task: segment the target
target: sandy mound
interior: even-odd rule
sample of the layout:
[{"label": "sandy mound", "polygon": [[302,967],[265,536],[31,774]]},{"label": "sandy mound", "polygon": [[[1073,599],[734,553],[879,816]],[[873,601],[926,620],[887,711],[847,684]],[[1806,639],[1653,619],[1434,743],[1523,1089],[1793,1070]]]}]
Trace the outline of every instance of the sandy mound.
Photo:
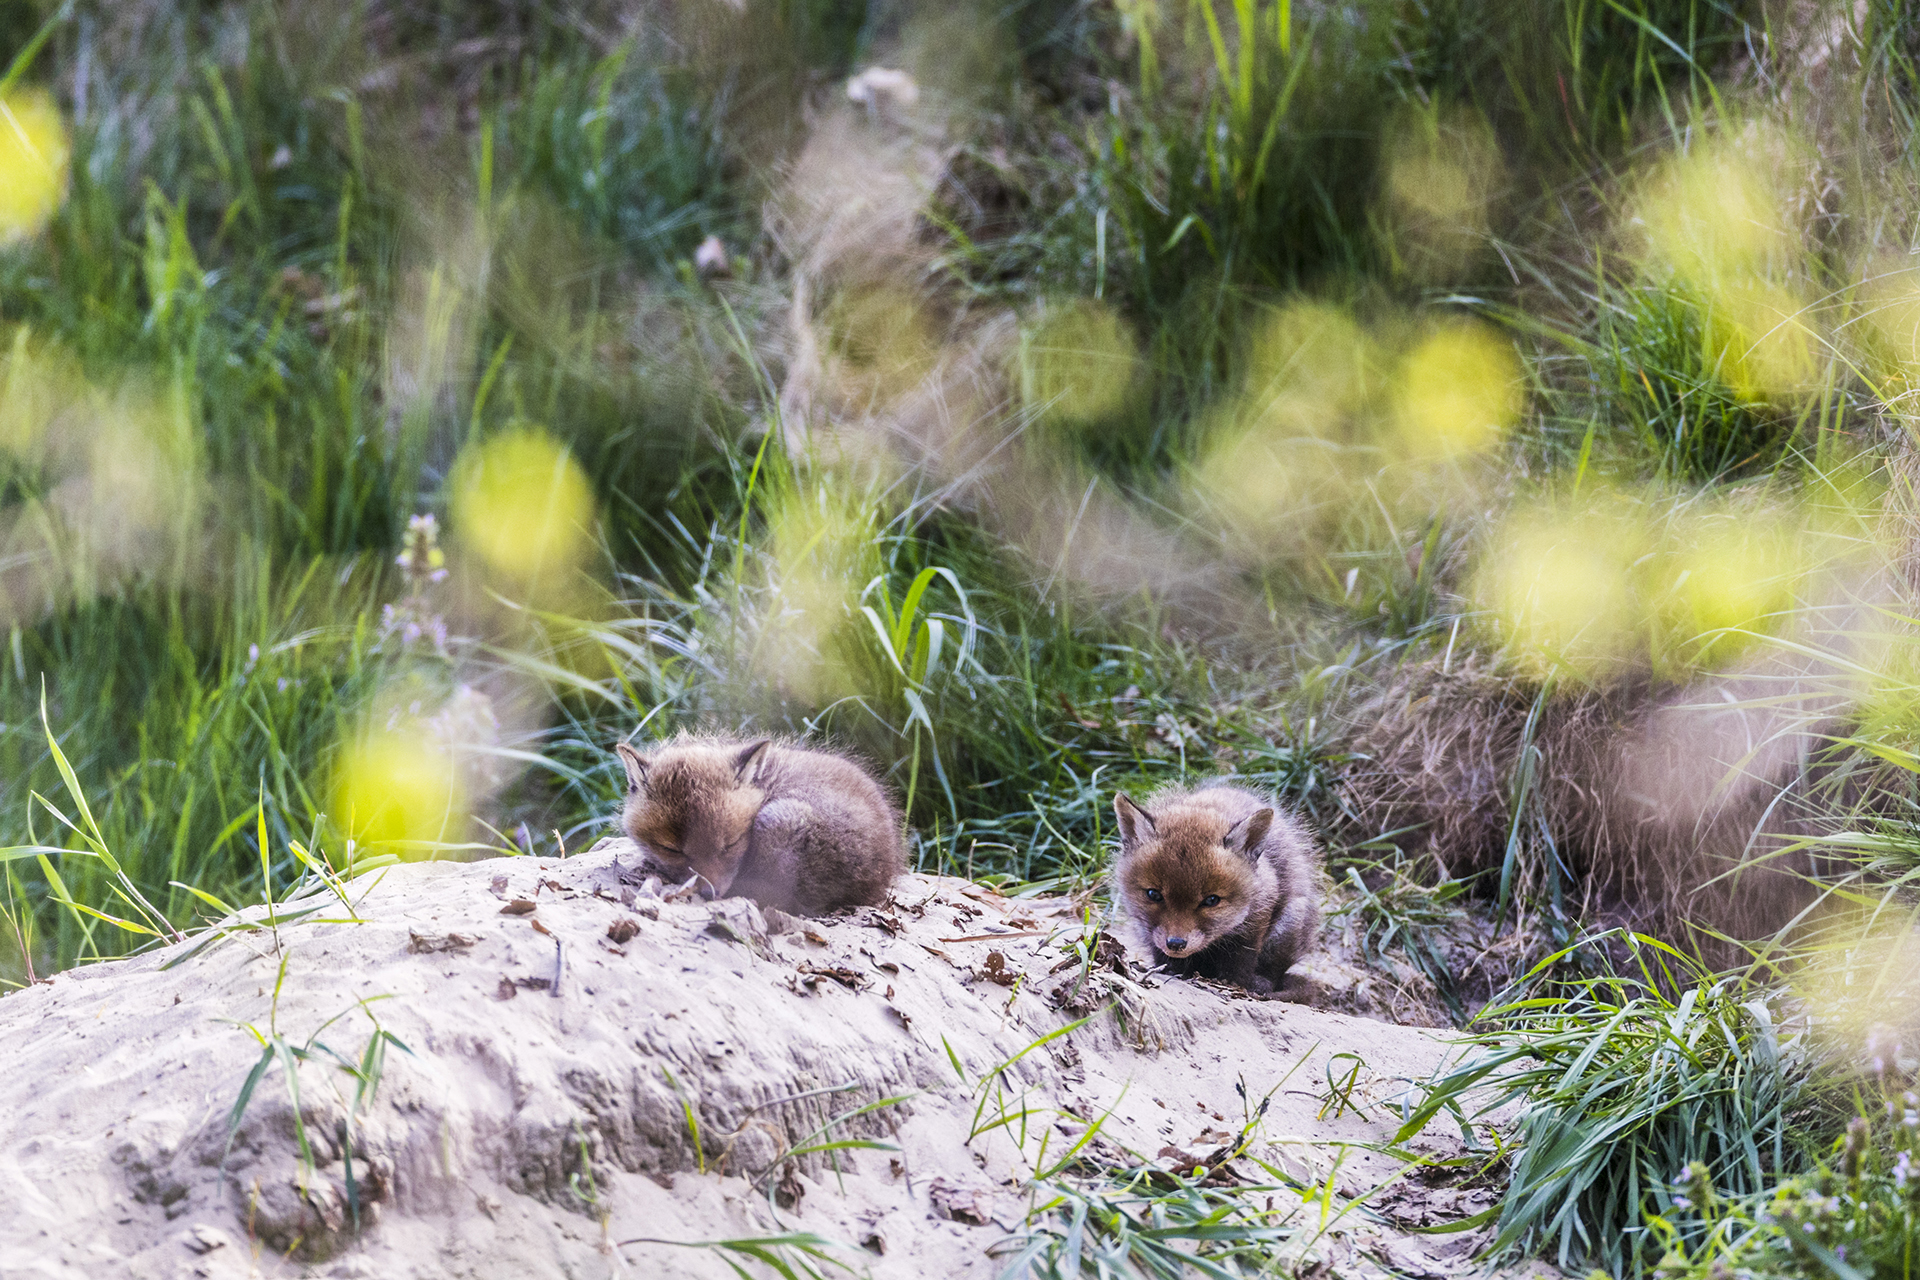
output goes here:
[{"label": "sandy mound", "polygon": [[[907,877],[890,907],[830,920],[769,919],[749,902],[662,901],[630,883],[635,847],[610,840],[580,858],[407,865],[353,882],[353,911],[337,902],[278,932],[240,931],[70,973],[0,1000],[0,1196],[9,1207],[0,1260],[4,1276],[732,1276],[725,1252],[670,1244],[814,1232],[855,1275],[994,1277],[1036,1202],[1027,1182],[1107,1117],[1077,1155],[1083,1163],[1183,1165],[1231,1144],[1269,1093],[1249,1154],[1336,1191],[1325,1206],[1275,1205],[1293,1248],[1344,1275],[1452,1273],[1474,1235],[1403,1236],[1367,1216],[1376,1210],[1410,1225],[1474,1213],[1492,1196],[1405,1177],[1342,1216],[1343,1205],[1401,1169],[1401,1162],[1341,1144],[1385,1141],[1398,1100],[1448,1053],[1441,1034],[1150,978],[1127,968],[1062,899],[1008,901],[960,880]],[[229,1142],[230,1115],[276,1029],[287,1049],[265,1068]],[[348,1067],[370,1076],[369,1044],[386,1052],[370,1097]],[[1415,1146],[1444,1154],[1455,1136],[1436,1125]],[[1244,1159],[1215,1176],[1274,1181]],[[851,1140],[880,1145],[789,1155],[795,1149]],[[296,1065],[299,1130],[285,1066]],[[1091,1013],[1078,1031],[1036,1042]],[[375,1021],[408,1050],[375,1039]]]}]

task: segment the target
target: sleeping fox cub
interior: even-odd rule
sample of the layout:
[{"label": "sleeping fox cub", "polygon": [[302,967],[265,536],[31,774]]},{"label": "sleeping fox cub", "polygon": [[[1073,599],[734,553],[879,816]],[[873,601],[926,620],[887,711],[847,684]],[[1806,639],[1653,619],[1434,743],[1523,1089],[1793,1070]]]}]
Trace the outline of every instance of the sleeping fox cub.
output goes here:
[{"label": "sleeping fox cub", "polygon": [[1172,972],[1232,982],[1258,994],[1276,990],[1296,958],[1314,943],[1319,926],[1318,853],[1306,828],[1269,797],[1233,785],[1217,784],[1195,789],[1173,787],[1153,794],[1143,809],[1122,792],[1114,798],[1122,846],[1114,868],[1113,891],[1124,938],[1134,949]]},{"label": "sleeping fox cub", "polygon": [[627,771],[628,797],[622,825],[669,877],[699,877],[701,892],[710,897],[741,896],[797,914],[817,915],[845,905],[884,903],[893,880],[906,869],[901,818],[876,779],[849,757],[763,739],[753,742],[682,736],[644,755],[623,741],[615,747]]}]

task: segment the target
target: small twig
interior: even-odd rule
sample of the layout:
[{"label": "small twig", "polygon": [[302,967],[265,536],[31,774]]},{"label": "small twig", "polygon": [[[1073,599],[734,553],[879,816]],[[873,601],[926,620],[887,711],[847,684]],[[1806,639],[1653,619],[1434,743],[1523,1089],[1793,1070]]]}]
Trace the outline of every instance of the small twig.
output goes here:
[{"label": "small twig", "polygon": [[552,998],[559,998],[561,994],[561,985],[565,972],[564,941],[556,935],[554,939],[556,950],[555,973],[549,993]]}]

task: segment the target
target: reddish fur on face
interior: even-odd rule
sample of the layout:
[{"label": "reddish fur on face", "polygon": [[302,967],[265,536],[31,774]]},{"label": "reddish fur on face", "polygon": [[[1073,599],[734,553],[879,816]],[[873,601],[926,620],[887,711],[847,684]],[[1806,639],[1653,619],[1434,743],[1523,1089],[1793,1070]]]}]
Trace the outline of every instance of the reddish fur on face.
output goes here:
[{"label": "reddish fur on face", "polygon": [[1262,991],[1275,987],[1297,956],[1311,944],[1318,928],[1317,852],[1301,824],[1269,798],[1243,788],[1217,785],[1196,790],[1174,789],[1156,794],[1144,810],[1122,794],[1115,799],[1123,846],[1114,871],[1115,905],[1136,947],[1174,971],[1218,978]]},{"label": "reddish fur on face", "polygon": [[763,739],[752,742],[685,736],[644,755],[623,742],[616,747],[626,768],[630,790],[622,825],[665,875],[682,882],[697,875],[708,896],[742,896],[792,912],[816,915],[843,905],[882,903],[894,878],[906,869],[900,816],[878,782],[857,762],[841,754]]},{"label": "reddish fur on face", "polygon": [[1248,858],[1227,849],[1223,842],[1230,823],[1216,812],[1203,810],[1171,812],[1119,867],[1126,902],[1147,927],[1155,950],[1170,956],[1191,955],[1243,925],[1260,894],[1255,865]]},{"label": "reddish fur on face", "polygon": [[767,797],[751,779],[751,760],[742,744],[692,742],[667,748],[647,759],[622,742],[618,749],[629,772],[629,796],[624,825],[632,837],[653,853],[663,869],[683,877],[697,874],[715,896],[725,896],[737,876],[750,846],[753,821]]}]

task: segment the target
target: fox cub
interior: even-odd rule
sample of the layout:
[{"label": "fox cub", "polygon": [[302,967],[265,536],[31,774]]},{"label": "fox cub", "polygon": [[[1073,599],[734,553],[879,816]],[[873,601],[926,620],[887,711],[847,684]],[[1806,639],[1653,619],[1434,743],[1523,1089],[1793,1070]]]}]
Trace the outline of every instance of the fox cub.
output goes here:
[{"label": "fox cub", "polygon": [[1122,844],[1114,869],[1114,891],[1125,941],[1174,973],[1232,982],[1258,994],[1277,990],[1293,962],[1316,940],[1319,924],[1318,851],[1304,826],[1269,797],[1236,786],[1217,784],[1196,789],[1169,788],[1152,795],[1143,809],[1122,792],[1114,800]]},{"label": "fox cub", "polygon": [[891,881],[906,869],[901,818],[878,782],[859,763],[837,754],[762,740],[749,742],[684,736],[643,755],[625,742],[616,745],[630,786],[622,825],[670,877],[700,876],[702,893],[709,897],[740,896],[797,914],[816,915],[844,905],[884,903]]}]

